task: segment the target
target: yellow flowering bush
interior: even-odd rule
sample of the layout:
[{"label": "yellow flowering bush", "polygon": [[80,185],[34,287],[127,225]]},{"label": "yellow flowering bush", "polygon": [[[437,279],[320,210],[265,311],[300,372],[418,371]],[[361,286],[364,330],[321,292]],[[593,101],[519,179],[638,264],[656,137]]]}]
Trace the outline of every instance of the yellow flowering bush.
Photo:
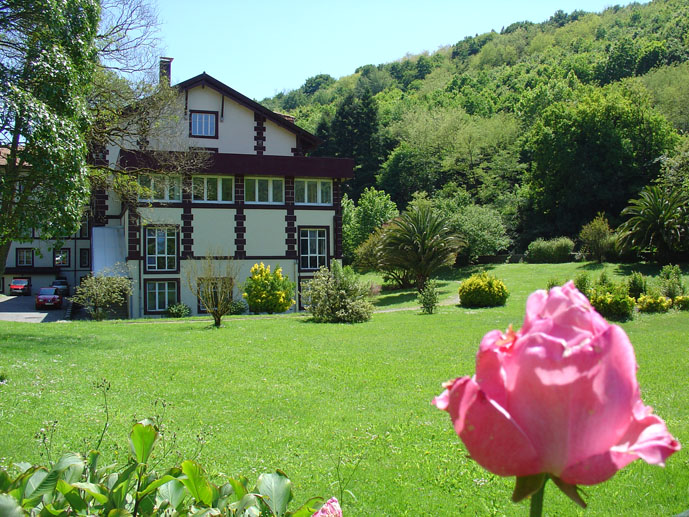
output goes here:
[{"label": "yellow flowering bush", "polygon": [[458,291],[461,307],[487,307],[502,306],[506,303],[509,293],[504,283],[496,277],[485,272],[481,272],[473,275],[461,284]]},{"label": "yellow flowering bush", "polygon": [[648,313],[655,312],[667,312],[672,305],[672,300],[664,296],[641,295],[637,301],[637,305],[640,312],[644,312]]},{"label": "yellow flowering bush", "polygon": [[294,291],[296,284],[288,279],[288,277],[282,274],[282,270],[278,265],[272,273],[270,266],[266,266],[262,263],[256,264],[250,269],[251,275],[244,285],[244,289],[243,296],[246,300],[250,311],[256,313],[264,312],[271,313],[279,313],[287,311],[296,302],[293,298]]},{"label": "yellow flowering bush", "polygon": [[680,310],[689,310],[689,296],[677,296],[673,301],[673,306]]}]

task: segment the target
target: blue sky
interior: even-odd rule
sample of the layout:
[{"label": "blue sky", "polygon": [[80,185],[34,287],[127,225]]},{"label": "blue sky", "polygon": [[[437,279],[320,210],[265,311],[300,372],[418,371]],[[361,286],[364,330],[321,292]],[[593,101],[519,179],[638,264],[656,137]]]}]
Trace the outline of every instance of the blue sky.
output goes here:
[{"label": "blue sky", "polygon": [[284,0],[265,0],[258,2],[231,0],[158,0],[162,44],[166,55],[174,58],[172,65],[172,82],[180,82],[204,71],[249,97],[259,100],[279,92],[299,88],[307,78],[324,72],[336,78],[351,74],[358,66],[391,62],[411,53],[432,52],[443,46],[452,45],[466,36],[499,29],[517,21],[543,22],[559,9],[569,13],[576,9],[599,12],[615,3],[625,5],[629,3],[606,0],[499,0],[495,1],[435,0],[354,0],[350,1]]}]

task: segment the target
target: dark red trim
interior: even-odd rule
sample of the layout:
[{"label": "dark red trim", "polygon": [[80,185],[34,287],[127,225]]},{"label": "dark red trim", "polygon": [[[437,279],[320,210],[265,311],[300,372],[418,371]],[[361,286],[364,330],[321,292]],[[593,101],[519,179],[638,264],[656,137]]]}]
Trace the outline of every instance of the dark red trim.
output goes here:
[{"label": "dark red trim", "polygon": [[[205,174],[224,175],[271,176],[312,177],[349,179],[354,177],[353,169],[354,160],[346,158],[307,157],[297,156],[257,155],[228,153],[214,153],[208,161],[207,167],[201,172]],[[125,169],[141,169],[158,170],[163,169],[150,153],[134,150],[122,150],[120,154],[120,166]]]},{"label": "dark red trim", "polygon": [[294,185],[294,177],[287,177],[285,180],[285,200],[286,208],[285,221],[286,225],[285,230],[285,236],[286,254],[288,258],[297,259],[296,236],[296,219],[294,205],[295,192]]},{"label": "dark red trim", "polygon": [[234,218],[235,222],[234,230],[235,238],[234,245],[235,243],[235,259],[242,259],[246,258],[246,253],[245,248],[246,242],[245,238],[246,226],[245,227],[246,216],[244,213],[244,197],[245,193],[244,188],[244,176],[235,176],[234,185],[235,183],[235,200],[236,210]]},{"label": "dark red trim", "polygon": [[182,193],[182,210],[181,219],[182,223],[181,228],[182,238],[181,242],[182,242],[181,258],[188,258],[193,257],[193,231],[192,196],[192,179],[190,175],[186,175],[182,181],[183,186]]},{"label": "dark red trim", "polygon": [[127,260],[141,260],[142,257],[140,249],[141,243],[141,233],[140,220],[139,216],[129,211],[128,215],[127,242]]},{"label": "dark red trim", "polygon": [[143,313],[146,315],[160,315],[164,314],[165,310],[148,311],[147,301],[148,303],[147,291],[147,287],[148,283],[153,282],[175,282],[177,285],[176,291],[177,295],[175,303],[179,303],[181,298],[180,287],[180,278],[143,278]]},{"label": "dark red trim", "polygon": [[[189,110],[189,137],[195,138],[214,139],[218,139],[219,120],[218,111],[196,110]],[[210,114],[214,115],[215,127],[215,136],[197,135],[192,133],[192,124],[193,114]]]},{"label": "dark red trim", "polygon": [[301,128],[289,120],[279,114],[275,113],[249,98],[245,96],[209,75],[205,72],[180,83],[175,86],[186,91],[192,88],[199,86],[208,86],[212,88],[222,95],[226,96],[254,112],[262,115],[269,120],[297,135],[301,140],[303,146],[305,151],[315,149],[322,141],[314,135]]},{"label": "dark red trim", "polygon": [[255,126],[254,128],[255,134],[254,139],[255,143],[254,150],[258,156],[263,155],[266,149],[265,145],[266,137],[266,130],[265,123],[266,117],[260,114],[255,112],[254,115]]},{"label": "dark red trim", "polygon": [[343,223],[341,199],[342,193],[342,184],[338,181],[333,181],[333,204],[335,208],[334,223],[334,257],[341,260],[343,253]]}]

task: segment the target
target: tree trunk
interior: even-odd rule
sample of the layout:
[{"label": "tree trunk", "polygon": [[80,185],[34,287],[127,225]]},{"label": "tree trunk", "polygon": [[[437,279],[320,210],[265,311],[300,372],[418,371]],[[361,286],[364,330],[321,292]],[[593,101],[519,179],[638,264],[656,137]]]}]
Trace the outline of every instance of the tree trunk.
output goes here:
[{"label": "tree trunk", "polygon": [[214,314],[213,313],[214,322],[214,326],[218,329],[221,325],[222,315]]}]

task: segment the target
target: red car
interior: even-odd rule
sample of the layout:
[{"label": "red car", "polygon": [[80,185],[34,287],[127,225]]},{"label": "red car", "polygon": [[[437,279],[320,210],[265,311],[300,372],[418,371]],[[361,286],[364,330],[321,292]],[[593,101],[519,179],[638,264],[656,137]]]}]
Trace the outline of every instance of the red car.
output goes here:
[{"label": "red car", "polygon": [[35,307],[36,309],[45,308],[61,308],[62,306],[63,299],[56,288],[52,287],[45,287],[40,289],[36,297]]},{"label": "red car", "polygon": [[31,295],[31,283],[30,279],[22,278],[14,278],[11,282],[9,288],[10,294]]}]

